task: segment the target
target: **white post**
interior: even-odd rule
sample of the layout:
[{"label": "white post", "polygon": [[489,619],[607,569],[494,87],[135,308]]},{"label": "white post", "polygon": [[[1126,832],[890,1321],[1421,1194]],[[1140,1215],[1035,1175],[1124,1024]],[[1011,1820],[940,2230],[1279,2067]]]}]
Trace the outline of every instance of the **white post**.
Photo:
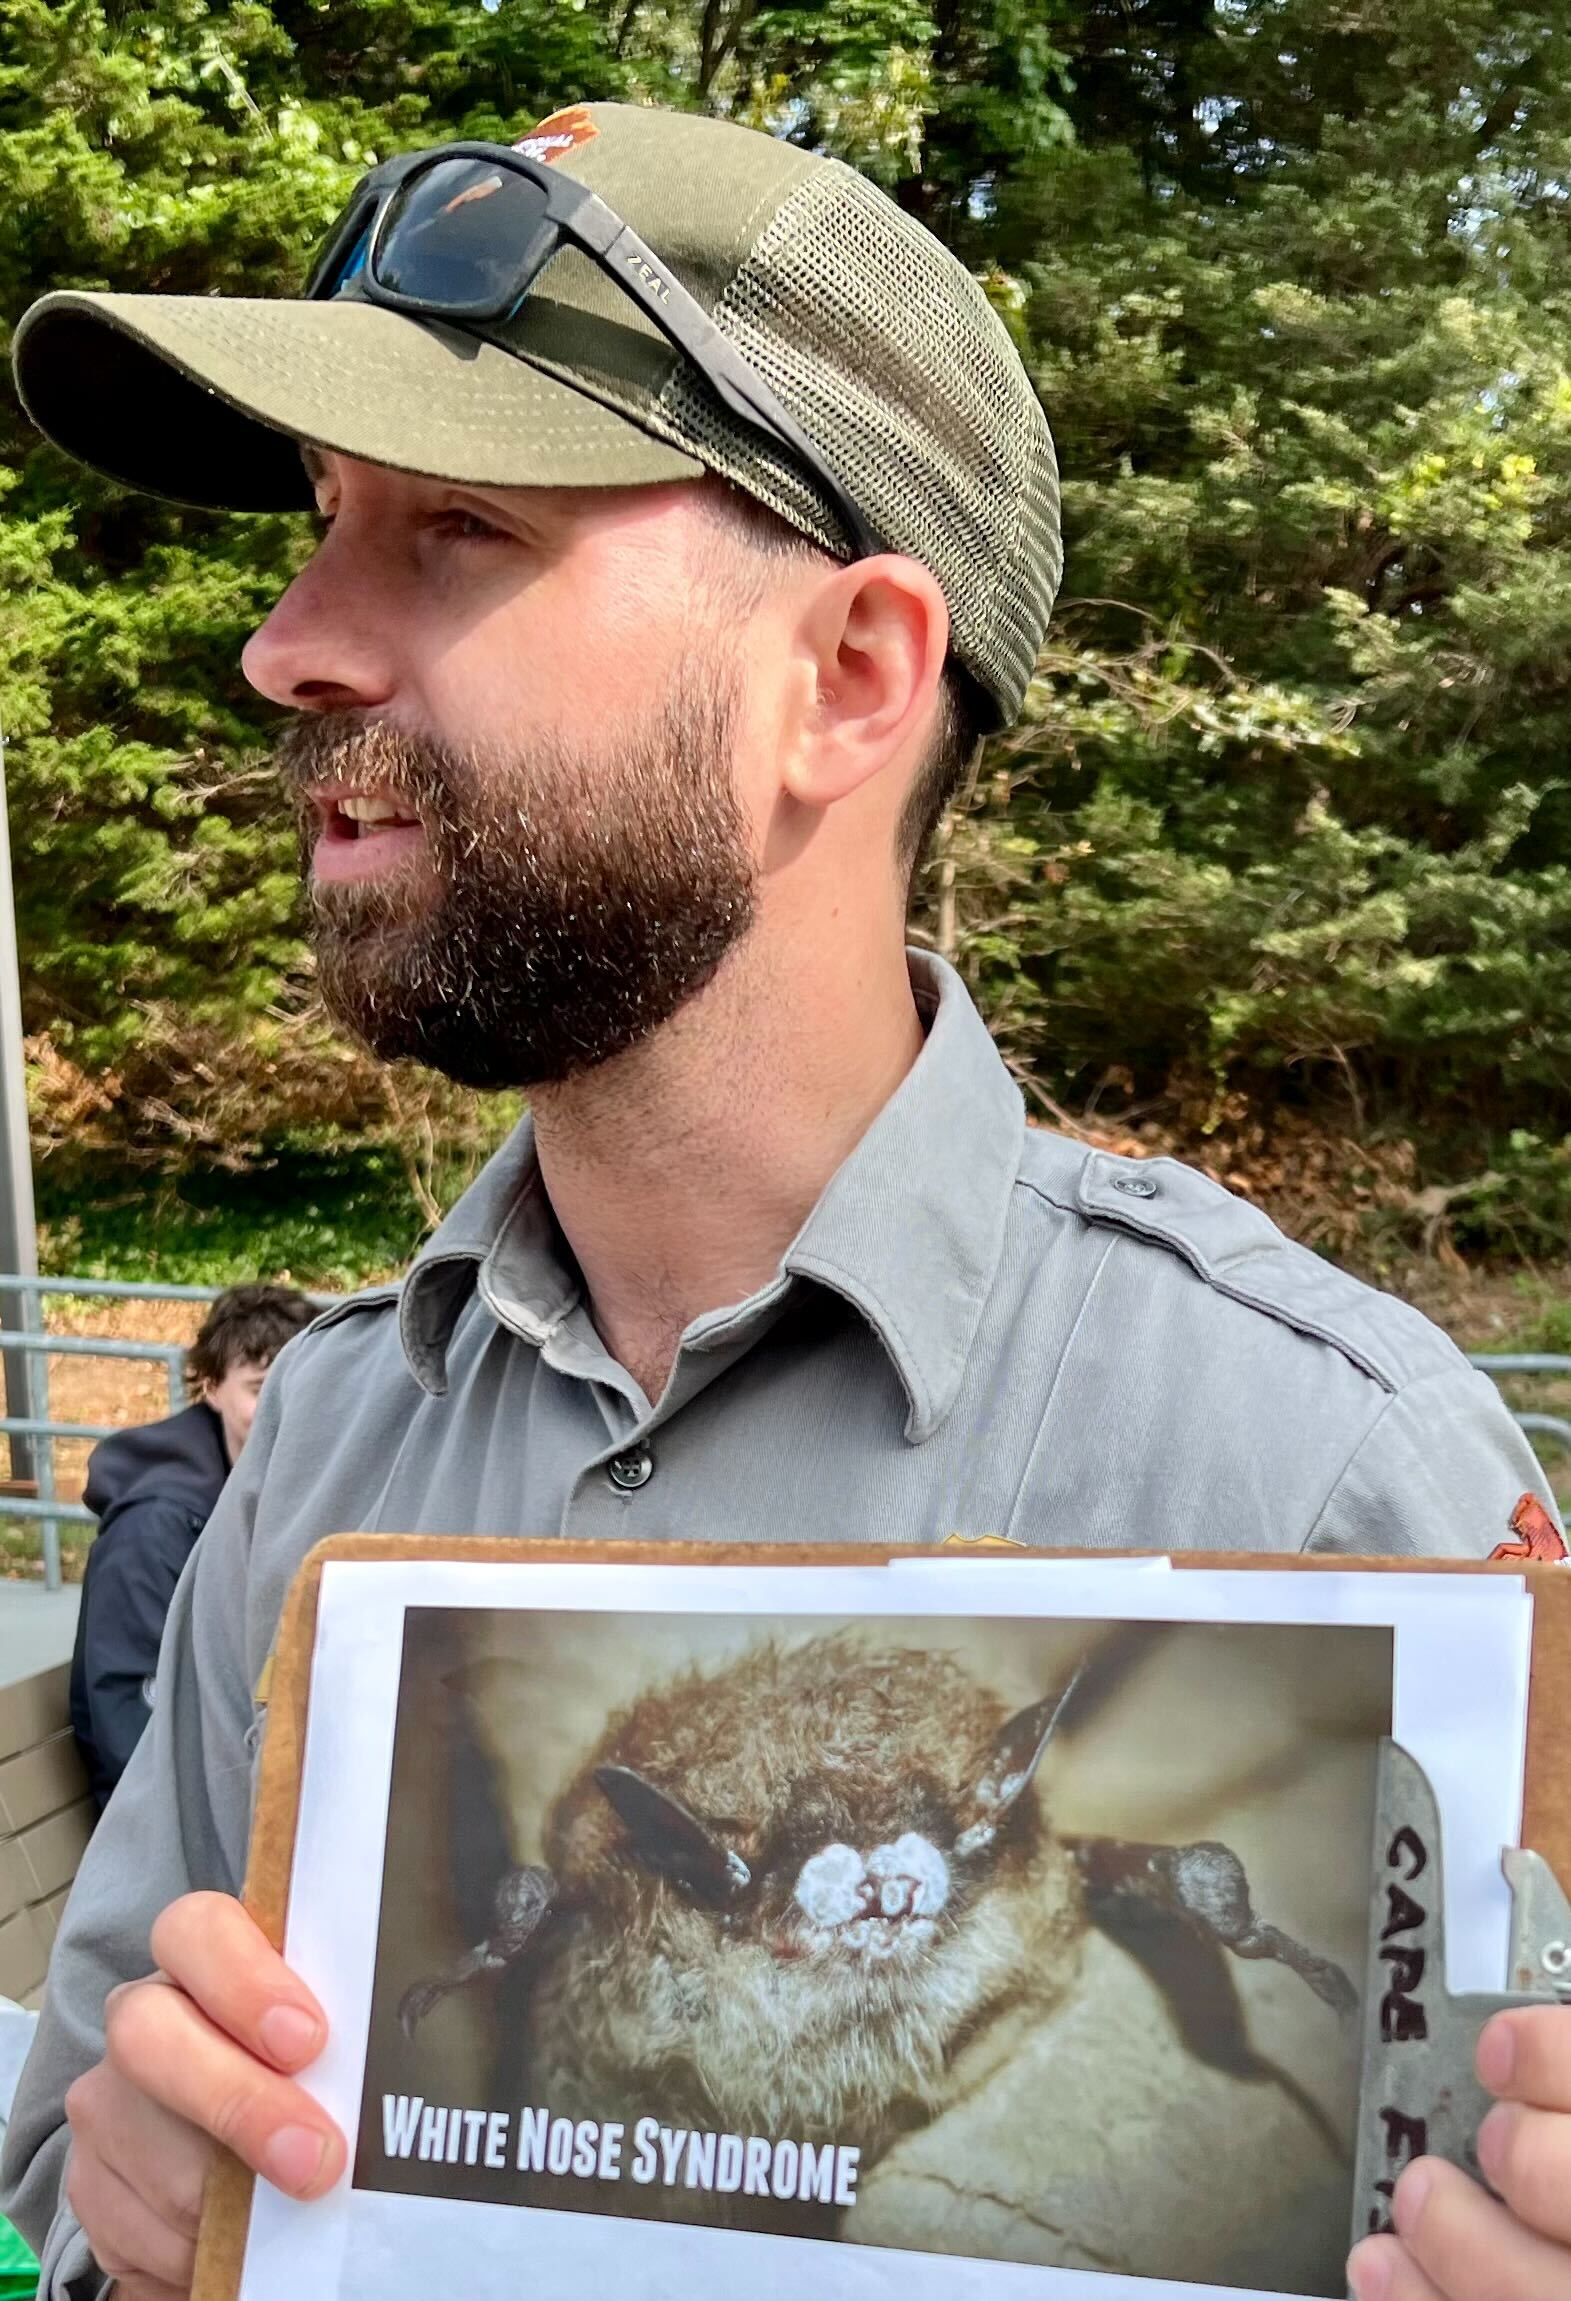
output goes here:
[{"label": "white post", "polygon": [[[19,1276],[37,1276],[37,1242],[22,1030],[19,966],[10,849],[3,732],[0,732],[0,1270]],[[44,1391],[38,1376],[46,1371],[30,1351],[3,1351],[6,1410],[9,1416],[34,1419],[34,1402]],[[10,1465],[13,1478],[35,1480],[43,1498],[54,1483],[45,1473],[48,1447],[28,1435],[10,1438]],[[0,1289],[0,1329],[35,1333],[41,1326],[37,1296]],[[42,1522],[47,1583],[52,1588],[59,1587],[58,1525],[52,1520]]]}]

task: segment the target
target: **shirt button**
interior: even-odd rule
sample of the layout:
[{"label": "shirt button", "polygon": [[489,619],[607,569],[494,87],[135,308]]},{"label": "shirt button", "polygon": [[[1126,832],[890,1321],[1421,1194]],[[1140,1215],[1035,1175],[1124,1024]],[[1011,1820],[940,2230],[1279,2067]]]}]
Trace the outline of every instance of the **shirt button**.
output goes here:
[{"label": "shirt button", "polygon": [[635,1491],[645,1485],[652,1475],[654,1465],[648,1446],[638,1445],[613,1458],[607,1465],[607,1476],[614,1487],[625,1492]]},{"label": "shirt button", "polygon": [[1158,1193],[1158,1185],[1147,1177],[1136,1175],[1123,1175],[1112,1178],[1112,1189],[1142,1199],[1154,1198]]}]

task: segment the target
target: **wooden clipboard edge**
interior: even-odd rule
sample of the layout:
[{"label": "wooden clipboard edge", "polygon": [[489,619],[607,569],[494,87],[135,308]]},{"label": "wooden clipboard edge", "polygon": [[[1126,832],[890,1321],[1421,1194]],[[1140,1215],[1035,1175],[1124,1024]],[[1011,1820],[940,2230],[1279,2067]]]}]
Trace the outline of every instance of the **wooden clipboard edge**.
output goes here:
[{"label": "wooden clipboard edge", "polygon": [[[283,1948],[297,1822],[321,1571],[327,1562],[450,1560],[478,1563],[721,1565],[872,1565],[944,1554],[924,1545],[822,1544],[591,1543],[541,1539],[351,1534],[325,1538],[306,1553],[287,1594],[266,1684],[267,1715],[243,1900],[272,1945]],[[1192,1552],[1171,1554],[1175,1569],[1403,1572],[1522,1575],[1535,1599],[1529,1696],[1522,1843],[1542,1854],[1559,1877],[1571,1887],[1571,1777],[1571,1709],[1571,1566],[1536,1563]],[[255,2176],[236,2157],[221,2152],[206,2190],[190,2301],[234,2301],[239,2284]],[[965,1560],[988,1556],[1096,1559],[1101,1553],[990,1547],[981,1541],[948,1553]]]}]

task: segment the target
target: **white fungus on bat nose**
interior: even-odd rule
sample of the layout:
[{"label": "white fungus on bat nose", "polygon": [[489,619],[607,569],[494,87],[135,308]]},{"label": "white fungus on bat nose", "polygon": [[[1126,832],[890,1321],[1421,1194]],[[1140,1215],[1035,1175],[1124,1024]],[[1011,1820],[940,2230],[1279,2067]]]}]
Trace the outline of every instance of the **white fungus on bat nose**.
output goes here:
[{"label": "white fungus on bat nose", "polygon": [[943,1910],[949,1896],[948,1866],[938,1849],[917,1833],[908,1832],[892,1843],[878,1846],[865,1858],[850,1846],[836,1842],[822,1849],[804,1864],[795,1887],[794,1899],[812,1925],[827,1932],[869,1917],[896,1919],[933,1919]]},{"label": "white fungus on bat nose", "polygon": [[941,1852],[920,1834],[907,1832],[892,1844],[876,1848],[867,1859],[868,1876],[878,1884],[881,1915],[887,1916],[933,1917],[940,1913],[948,1900],[949,1870]]},{"label": "white fungus on bat nose", "polygon": [[865,1905],[867,1877],[863,1858],[850,1846],[839,1842],[829,1844],[804,1864],[795,1887],[795,1900],[813,1925],[827,1929],[846,1923],[860,1913]]}]

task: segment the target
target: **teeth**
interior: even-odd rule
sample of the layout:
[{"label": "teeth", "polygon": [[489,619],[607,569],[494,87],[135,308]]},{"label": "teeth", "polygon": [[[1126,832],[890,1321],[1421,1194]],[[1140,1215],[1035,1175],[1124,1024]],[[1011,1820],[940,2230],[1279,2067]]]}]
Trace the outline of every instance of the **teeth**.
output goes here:
[{"label": "teeth", "polygon": [[338,803],[339,812],[349,819],[363,825],[413,822],[415,818],[390,800],[364,796],[343,797]]}]

